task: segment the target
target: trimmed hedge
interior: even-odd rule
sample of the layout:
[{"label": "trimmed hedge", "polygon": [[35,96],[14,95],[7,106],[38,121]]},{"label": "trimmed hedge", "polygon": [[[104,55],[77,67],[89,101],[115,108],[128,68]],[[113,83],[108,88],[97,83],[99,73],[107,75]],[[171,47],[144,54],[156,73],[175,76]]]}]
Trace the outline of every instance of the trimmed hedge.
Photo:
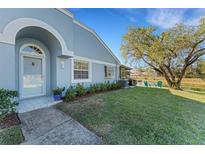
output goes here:
[{"label": "trimmed hedge", "polygon": [[85,96],[83,95],[89,94],[93,94],[98,92],[102,92],[106,91],[119,89],[123,87],[122,86],[120,82],[111,82],[113,83],[105,82],[107,83],[92,84],[87,88],[85,88],[83,84],[79,84],[79,83],[74,87],[72,86],[68,88],[65,94],[65,101],[67,102],[75,100],[76,97]]},{"label": "trimmed hedge", "polygon": [[71,85],[67,90],[65,94],[65,101],[69,102],[67,101],[73,101],[76,97],[76,91],[75,90]]}]

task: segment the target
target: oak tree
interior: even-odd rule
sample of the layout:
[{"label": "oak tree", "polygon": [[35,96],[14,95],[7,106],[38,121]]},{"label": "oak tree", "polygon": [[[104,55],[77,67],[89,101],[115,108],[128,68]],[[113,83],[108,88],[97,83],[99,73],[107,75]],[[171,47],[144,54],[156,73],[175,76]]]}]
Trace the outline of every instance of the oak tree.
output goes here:
[{"label": "oak tree", "polygon": [[154,27],[134,27],[136,26],[129,27],[128,32],[124,35],[121,47],[121,51],[124,58],[129,61],[134,62],[138,61],[142,61],[148,65],[153,69],[159,73],[164,76],[170,88],[181,89],[181,82],[185,74],[188,67],[196,62],[205,55],[205,23],[201,22],[198,26],[191,26],[183,24],[178,24],[174,27],[167,30],[159,34],[155,31],[158,30]]}]

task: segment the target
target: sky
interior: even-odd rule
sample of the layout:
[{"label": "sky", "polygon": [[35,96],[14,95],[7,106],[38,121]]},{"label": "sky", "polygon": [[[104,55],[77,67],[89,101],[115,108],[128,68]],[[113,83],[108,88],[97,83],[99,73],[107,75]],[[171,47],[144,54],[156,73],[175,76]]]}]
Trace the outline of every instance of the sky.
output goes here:
[{"label": "sky", "polygon": [[205,17],[205,9],[79,9],[67,9],[72,12],[77,20],[96,31],[96,32],[101,38],[108,46],[121,62],[123,64],[130,65],[125,63],[125,61],[121,55],[120,48],[122,40],[123,35],[127,32],[129,26],[148,26],[152,25],[157,27],[157,34],[165,30],[174,26],[175,24],[183,22],[189,25],[197,25],[202,17]]}]

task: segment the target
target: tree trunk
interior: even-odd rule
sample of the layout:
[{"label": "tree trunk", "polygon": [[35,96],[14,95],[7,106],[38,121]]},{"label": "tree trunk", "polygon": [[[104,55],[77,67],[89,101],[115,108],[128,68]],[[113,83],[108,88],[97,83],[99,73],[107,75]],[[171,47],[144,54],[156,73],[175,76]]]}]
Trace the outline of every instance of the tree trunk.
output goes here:
[{"label": "tree trunk", "polygon": [[159,69],[152,66],[153,69],[164,76],[166,81],[167,81],[168,86],[171,88],[179,90],[182,90],[181,86],[181,82],[185,74],[186,70],[188,66],[186,62],[181,71],[181,73],[180,75],[177,79],[177,75],[173,72],[175,71],[172,71],[170,67],[166,65],[163,65],[159,66]]},{"label": "tree trunk", "polygon": [[176,82],[175,78],[169,76],[166,72],[167,71],[163,71],[163,76],[164,74],[165,79],[167,82],[169,87],[174,89],[181,90],[182,90],[181,87],[181,81],[184,75],[181,76],[181,78],[179,78]]},{"label": "tree trunk", "polygon": [[182,90],[181,85],[181,80],[180,82],[176,82],[173,84],[173,88],[177,90]]},{"label": "tree trunk", "polygon": [[167,82],[169,87],[174,89],[181,90],[182,90],[181,85],[181,80],[180,82],[172,81],[171,79],[167,79],[165,76],[165,78]]}]

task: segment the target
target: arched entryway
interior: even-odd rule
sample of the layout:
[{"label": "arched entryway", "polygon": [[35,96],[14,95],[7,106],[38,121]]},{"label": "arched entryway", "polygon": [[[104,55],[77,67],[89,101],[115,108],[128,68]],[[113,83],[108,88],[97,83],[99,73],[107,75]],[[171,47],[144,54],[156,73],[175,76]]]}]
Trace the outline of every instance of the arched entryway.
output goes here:
[{"label": "arched entryway", "polygon": [[18,111],[23,112],[29,111],[40,108],[48,106],[53,103],[53,99],[51,96],[53,88],[66,86],[67,88],[70,83],[70,76],[69,72],[70,64],[70,59],[73,55],[73,53],[67,46],[68,42],[66,42],[59,31],[59,27],[55,27],[55,24],[46,22],[38,19],[32,18],[19,18],[9,22],[4,28],[3,31],[0,35],[0,40],[8,44],[9,48],[8,53],[12,56],[11,59],[14,58],[16,60],[11,62],[10,72],[11,76],[11,82],[8,86],[18,91],[20,100],[19,101]]},{"label": "arched entryway", "polygon": [[19,93],[20,99],[31,98],[39,96],[47,96],[51,95],[51,89],[57,86],[57,67],[56,63],[57,57],[61,54],[62,50],[61,45],[59,41],[52,33],[45,29],[39,27],[29,26],[31,27],[26,27],[22,29],[17,33],[16,38],[15,46],[16,54],[16,63],[19,65],[16,69],[16,73],[18,77],[17,85]]}]

